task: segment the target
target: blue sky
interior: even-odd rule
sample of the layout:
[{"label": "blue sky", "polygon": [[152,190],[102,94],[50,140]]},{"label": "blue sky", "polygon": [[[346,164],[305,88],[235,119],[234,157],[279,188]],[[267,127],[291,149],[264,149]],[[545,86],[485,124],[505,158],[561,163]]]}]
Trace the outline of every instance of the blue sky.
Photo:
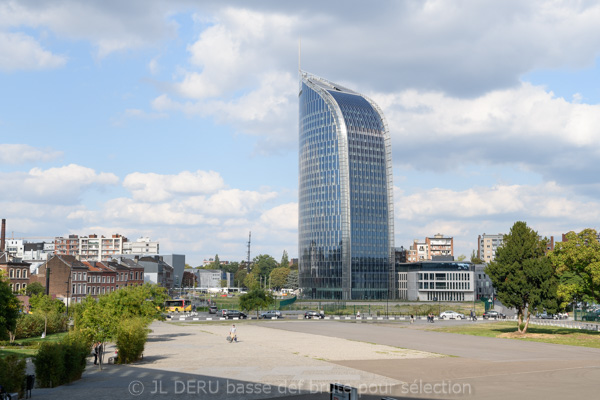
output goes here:
[{"label": "blue sky", "polygon": [[0,152],[0,207],[11,237],[28,237],[121,233],[133,240],[144,235],[160,241],[163,253],[184,253],[193,266],[214,255],[234,261],[245,259],[248,231],[252,231],[253,255],[268,253],[279,259],[284,250],[297,257],[297,94],[298,40],[302,39],[302,68],[370,96],[381,106],[388,120],[393,142],[396,245],[408,247],[413,240],[440,233],[455,238],[455,254],[470,254],[480,233],[506,233],[515,221],[524,220],[542,235],[548,236],[599,225],[600,91],[599,79],[600,7],[595,2],[449,1],[331,1],[327,2],[235,1],[27,1],[0,0]]}]

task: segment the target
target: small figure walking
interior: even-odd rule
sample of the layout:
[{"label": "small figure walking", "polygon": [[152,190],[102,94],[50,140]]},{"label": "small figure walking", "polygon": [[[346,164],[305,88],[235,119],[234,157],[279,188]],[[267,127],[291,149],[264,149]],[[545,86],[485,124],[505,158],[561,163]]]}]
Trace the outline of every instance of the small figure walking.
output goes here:
[{"label": "small figure walking", "polygon": [[410,316],[410,324],[413,324],[415,319],[414,320],[414,316],[412,313]]},{"label": "small figure walking", "polygon": [[94,361],[94,365],[98,365],[99,361],[99,357],[101,357],[102,345],[102,343],[98,341],[98,342],[95,343],[93,347],[94,353],[94,357],[95,357]]},{"label": "small figure walking", "polygon": [[230,330],[230,343],[234,343],[232,342],[235,341],[237,342],[237,338],[236,334],[237,328],[236,330],[235,323]]},{"label": "small figure walking", "polygon": [[360,319],[360,311],[357,311],[356,318],[359,319]]}]

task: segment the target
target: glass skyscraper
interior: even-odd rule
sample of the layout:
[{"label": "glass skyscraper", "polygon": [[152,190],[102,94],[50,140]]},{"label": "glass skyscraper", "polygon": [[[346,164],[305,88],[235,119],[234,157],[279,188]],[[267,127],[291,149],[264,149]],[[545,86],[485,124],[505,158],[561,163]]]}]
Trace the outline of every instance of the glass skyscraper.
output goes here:
[{"label": "glass skyscraper", "polygon": [[299,284],[305,297],[316,299],[379,299],[394,298],[394,264],[393,191],[391,143],[389,132],[383,113],[373,101],[351,90],[302,71],[299,99]]}]

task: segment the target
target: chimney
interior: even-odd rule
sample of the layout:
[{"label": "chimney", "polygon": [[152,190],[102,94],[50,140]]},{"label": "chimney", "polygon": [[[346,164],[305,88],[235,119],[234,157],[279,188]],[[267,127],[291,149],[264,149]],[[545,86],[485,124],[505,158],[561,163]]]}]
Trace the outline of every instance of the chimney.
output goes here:
[{"label": "chimney", "polygon": [[4,252],[5,250],[6,229],[6,219],[2,219],[1,228],[0,247],[0,252]]}]

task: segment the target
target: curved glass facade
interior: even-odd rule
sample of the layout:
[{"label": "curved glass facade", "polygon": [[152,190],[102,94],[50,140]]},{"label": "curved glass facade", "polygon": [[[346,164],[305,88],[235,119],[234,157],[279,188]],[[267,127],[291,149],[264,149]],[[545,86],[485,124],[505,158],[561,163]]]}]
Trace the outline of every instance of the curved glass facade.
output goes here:
[{"label": "curved glass facade", "polygon": [[303,72],[299,108],[299,282],[305,297],[323,299],[387,299],[393,291],[393,217],[391,151],[389,135],[383,114],[375,104],[362,95]]}]

